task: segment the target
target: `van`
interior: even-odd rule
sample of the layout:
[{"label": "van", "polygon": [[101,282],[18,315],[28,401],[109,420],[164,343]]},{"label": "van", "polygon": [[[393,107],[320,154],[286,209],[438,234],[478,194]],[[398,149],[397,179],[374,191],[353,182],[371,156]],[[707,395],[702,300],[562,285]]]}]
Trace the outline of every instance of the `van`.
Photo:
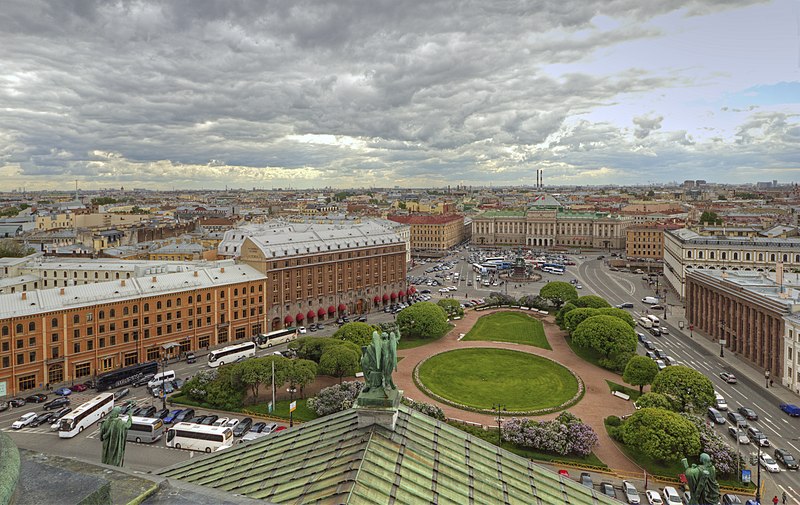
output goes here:
[{"label": "van", "polygon": [[175,379],[176,375],[174,370],[169,370],[155,374],[152,380],[147,383],[148,388],[151,389],[155,387],[162,386],[165,381],[170,381]]},{"label": "van", "polygon": [[717,392],[715,392],[715,400],[714,405],[717,410],[722,411],[727,411],[728,407],[725,398]]},{"label": "van", "polygon": [[709,419],[713,422],[717,424],[726,424],[726,420],[718,410],[713,407],[709,407],[707,410],[707,415]]},{"label": "van", "polygon": [[653,305],[658,303],[658,298],[650,296],[647,296],[642,299],[642,303]]}]

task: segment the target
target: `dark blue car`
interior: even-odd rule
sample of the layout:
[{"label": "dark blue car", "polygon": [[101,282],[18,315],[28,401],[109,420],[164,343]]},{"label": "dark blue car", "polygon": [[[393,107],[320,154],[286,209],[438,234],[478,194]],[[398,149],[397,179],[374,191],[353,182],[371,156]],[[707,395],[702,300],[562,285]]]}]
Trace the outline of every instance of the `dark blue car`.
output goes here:
[{"label": "dark blue car", "polygon": [[163,422],[167,424],[169,424],[173,423],[175,419],[183,410],[184,409],[175,409],[177,410],[172,410],[168,415],[164,417]]},{"label": "dark blue car", "polygon": [[800,407],[794,404],[780,404],[780,409],[786,413],[793,417],[800,417]]}]

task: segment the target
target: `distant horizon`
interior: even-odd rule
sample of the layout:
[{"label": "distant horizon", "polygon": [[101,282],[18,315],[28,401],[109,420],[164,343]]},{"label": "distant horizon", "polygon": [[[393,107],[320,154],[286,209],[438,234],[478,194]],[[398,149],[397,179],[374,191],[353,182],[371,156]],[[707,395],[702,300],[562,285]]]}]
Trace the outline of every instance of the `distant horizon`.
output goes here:
[{"label": "distant horizon", "polygon": [[414,0],[373,2],[248,0],[233,2],[49,2],[45,0],[6,0],[0,18],[0,54],[5,68],[0,83],[0,175],[5,187],[45,190],[82,186],[197,189],[235,187],[301,188],[511,186],[534,181],[540,169],[548,185],[598,187],[620,183],[655,186],[688,179],[722,180],[735,184],[770,180],[800,181],[800,4],[795,0],[677,0],[653,3],[547,0],[537,4]]}]

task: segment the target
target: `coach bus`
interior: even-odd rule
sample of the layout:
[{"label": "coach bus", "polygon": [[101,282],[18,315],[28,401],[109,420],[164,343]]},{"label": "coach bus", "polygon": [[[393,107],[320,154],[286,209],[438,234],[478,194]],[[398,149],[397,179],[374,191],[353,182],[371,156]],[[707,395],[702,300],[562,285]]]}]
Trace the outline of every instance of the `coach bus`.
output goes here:
[{"label": "coach bus", "polygon": [[84,403],[60,419],[59,430],[59,438],[71,438],[79,433],[110,413],[114,405],[114,395],[111,393],[103,393]]},{"label": "coach bus", "polygon": [[101,392],[107,390],[127,385],[135,382],[147,375],[156,373],[158,369],[158,364],[155,360],[150,362],[137,364],[98,375],[96,383],[97,390]]},{"label": "coach bus", "polygon": [[166,445],[173,448],[200,451],[204,451],[208,453],[233,444],[233,434],[231,428],[223,426],[211,426],[181,422],[174,425],[168,429],[166,437]]},{"label": "coach bus", "polygon": [[[130,416],[132,423],[127,432],[127,441],[139,443],[152,443],[157,441],[162,437],[164,430],[164,424],[162,420],[158,418],[151,418],[134,416]],[[123,420],[127,420],[128,416],[120,416]]]},{"label": "coach bus", "polygon": [[259,348],[263,349],[284,343],[293,340],[297,337],[297,328],[293,327],[277,330],[264,334],[260,334],[254,337],[254,341]]},{"label": "coach bus", "polygon": [[252,342],[244,342],[244,343],[227,346],[221,349],[211,351],[208,355],[208,366],[213,367],[217,367],[227,363],[231,363],[255,356],[256,343]]}]

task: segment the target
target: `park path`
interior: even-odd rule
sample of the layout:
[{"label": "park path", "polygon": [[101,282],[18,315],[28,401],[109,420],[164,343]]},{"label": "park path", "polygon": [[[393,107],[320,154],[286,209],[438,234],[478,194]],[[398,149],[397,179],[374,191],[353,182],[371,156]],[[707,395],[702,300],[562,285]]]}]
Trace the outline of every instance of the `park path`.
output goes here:
[{"label": "park path", "polygon": [[[494,348],[514,350],[542,356],[561,364],[574,372],[583,380],[586,391],[583,398],[569,410],[595,429],[599,442],[594,452],[610,469],[628,472],[642,473],[643,469],[621,452],[605,431],[603,419],[611,415],[622,415],[634,412],[633,404],[611,395],[606,380],[622,383],[620,376],[591,364],[574,354],[566,342],[565,333],[555,323],[553,317],[517,309],[504,308],[481,311],[467,311],[462,319],[454,322],[455,326],[449,333],[437,341],[419,347],[398,351],[398,356],[404,358],[398,362],[398,371],[393,376],[393,380],[406,396],[416,400],[434,404],[441,407],[447,417],[492,426],[496,426],[496,416],[461,410],[439,402],[429,397],[416,387],[412,377],[415,366],[428,357],[449,350],[465,348]],[[537,318],[543,323],[545,333],[552,350],[547,350],[532,346],[503,342],[477,341],[458,341],[459,334],[468,332],[479,318],[498,311],[510,311],[521,312]],[[539,416],[525,416],[543,420],[556,418],[558,413]]]}]

